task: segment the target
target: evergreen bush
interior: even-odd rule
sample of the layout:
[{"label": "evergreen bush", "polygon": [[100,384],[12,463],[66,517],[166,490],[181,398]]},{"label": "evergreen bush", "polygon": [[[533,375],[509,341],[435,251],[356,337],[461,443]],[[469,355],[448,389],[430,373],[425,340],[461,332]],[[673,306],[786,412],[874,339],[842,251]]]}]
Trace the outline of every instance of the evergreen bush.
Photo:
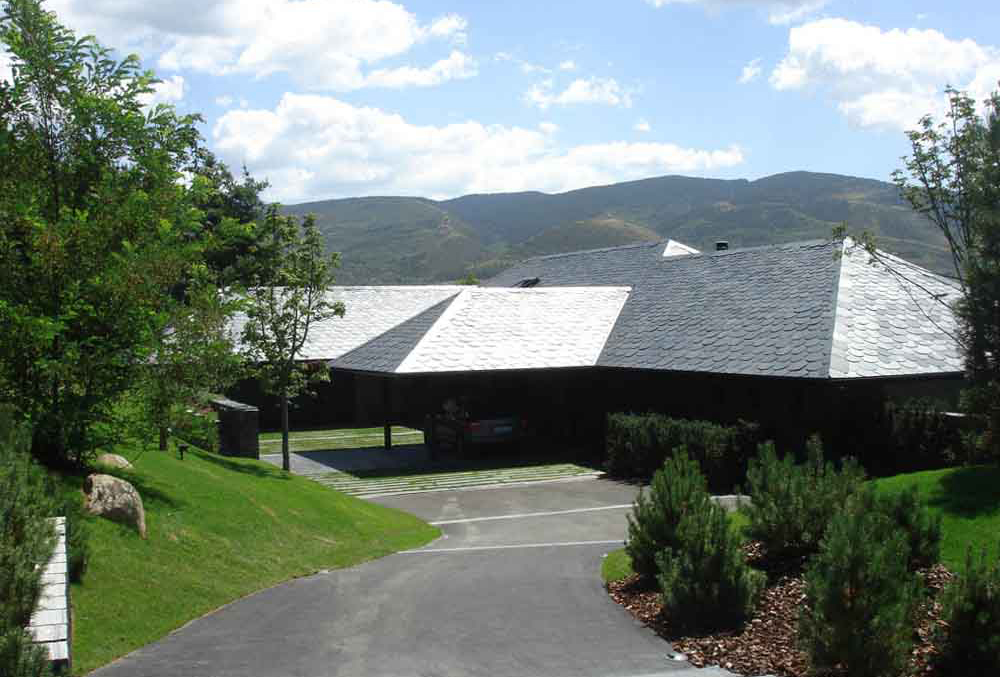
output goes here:
[{"label": "evergreen bush", "polygon": [[680,628],[711,631],[737,627],[749,616],[765,584],[765,575],[747,566],[739,537],[730,526],[725,510],[714,502],[696,502],[695,508],[684,513],[677,528],[677,547],[668,547],[658,553],[656,558],[659,574],[657,579],[662,593],[663,606],[671,622]]},{"label": "evergreen bush", "polygon": [[941,520],[939,515],[932,515],[920,498],[916,487],[910,487],[901,492],[890,494],[878,494],[873,490],[867,488],[858,492],[855,497],[856,509],[872,512],[878,512],[888,518],[891,529],[897,531],[904,537],[905,557],[908,567],[911,571],[932,566],[940,561]]},{"label": "evergreen bush", "polygon": [[31,458],[28,452],[31,436],[26,427],[16,423],[9,410],[0,409],[0,668],[4,676],[25,677],[45,674],[49,670],[44,651],[32,645],[24,630],[36,605],[41,588],[41,571],[51,555],[55,541],[54,530],[49,519],[54,513],[53,491],[47,475]]},{"label": "evergreen bush", "polygon": [[964,677],[970,675],[1000,675],[1000,561],[989,561],[985,552],[975,559],[970,548],[967,554],[965,571],[944,590],[942,601],[942,617],[946,624],[946,630],[941,638],[943,647],[939,666],[945,674]]},{"label": "evergreen bush", "polygon": [[650,477],[676,448],[684,446],[691,458],[696,459],[712,490],[719,493],[729,493],[744,477],[748,459],[752,456],[759,440],[759,428],[756,424],[743,421],[729,427],[705,421],[675,419],[659,414],[635,414],[615,413],[608,416],[606,444],[606,466],[609,473],[619,477]]},{"label": "evergreen bush", "polygon": [[914,616],[920,596],[920,580],[908,569],[906,558],[898,556],[907,547],[905,535],[895,527],[887,516],[878,511],[866,511],[860,502],[852,499],[847,507],[833,517],[821,541],[819,550],[805,572],[806,600],[799,622],[799,642],[809,656],[814,669],[820,672],[838,672],[851,677],[898,677],[905,667],[913,644]]},{"label": "evergreen bush", "polygon": [[655,473],[648,491],[640,490],[631,515],[627,515],[628,525],[628,537],[626,548],[636,572],[651,581],[658,574],[657,554],[666,549],[678,550],[683,546],[677,532],[683,516],[688,512],[706,512],[711,501],[706,486],[706,481],[699,469],[698,463],[689,457],[685,448],[681,447],[663,463],[662,468]]},{"label": "evergreen bush", "polygon": [[821,442],[816,435],[807,442],[807,461],[798,465],[790,454],[780,458],[771,442],[760,445],[757,457],[749,462],[747,474],[748,490],[752,500],[741,504],[740,509],[748,518],[747,534],[752,539],[760,541],[771,556],[801,556],[815,553],[832,517],[860,487],[865,473],[854,459],[845,458],[839,469],[832,463],[825,461]]}]

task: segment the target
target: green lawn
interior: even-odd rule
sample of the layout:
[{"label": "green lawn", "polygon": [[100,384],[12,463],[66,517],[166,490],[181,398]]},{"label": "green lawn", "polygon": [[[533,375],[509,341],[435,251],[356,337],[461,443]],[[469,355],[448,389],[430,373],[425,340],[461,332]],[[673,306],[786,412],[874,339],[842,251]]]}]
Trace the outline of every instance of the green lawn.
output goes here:
[{"label": "green lawn", "polygon": [[[940,515],[942,520],[942,537],[941,562],[953,571],[963,571],[967,549],[971,546],[977,554],[985,547],[994,559],[1000,551],[1000,466],[972,466],[905,474],[874,480],[878,491],[889,493],[900,492],[915,485],[920,495],[932,511]],[[601,574],[605,582],[619,580],[632,574],[631,563],[623,549],[609,554],[603,561]],[[732,512],[731,519],[738,529],[746,524],[746,517]]]},{"label": "green lawn", "polygon": [[[345,496],[306,479],[288,475],[266,463],[218,456],[197,451],[189,452],[182,462],[171,453],[148,451],[135,462],[135,470],[114,472],[134,484],[143,497],[149,538],[142,541],[131,529],[91,517],[91,560],[82,584],[72,585],[74,672],[83,674],[165,634],[189,621],[251,592],[323,569],[347,566],[426,543],[438,535],[438,530],[407,514]],[[66,476],[59,480],[66,491],[78,491],[83,478]],[[118,452],[134,456],[127,448]]]},{"label": "green lawn", "polygon": [[[289,437],[291,451],[308,451],[382,447],[384,443],[384,432],[382,427],[371,428],[315,430],[293,431]],[[421,431],[401,426],[392,426],[392,443],[396,445],[423,444],[423,435]],[[259,438],[261,454],[281,452],[281,431],[260,433]]]},{"label": "green lawn", "polygon": [[977,555],[985,547],[993,557],[997,557],[1000,538],[1000,468],[993,466],[972,466],[907,474],[876,480],[879,492],[898,492],[915,485],[930,509],[942,517],[942,562],[953,571],[964,571],[966,552],[971,545]]}]

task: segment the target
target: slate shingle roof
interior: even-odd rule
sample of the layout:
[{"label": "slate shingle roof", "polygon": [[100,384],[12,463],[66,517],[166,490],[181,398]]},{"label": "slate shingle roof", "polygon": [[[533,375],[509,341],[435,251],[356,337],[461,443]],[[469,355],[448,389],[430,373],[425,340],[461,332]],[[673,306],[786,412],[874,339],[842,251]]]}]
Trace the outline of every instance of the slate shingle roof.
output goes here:
[{"label": "slate shingle roof", "polygon": [[470,288],[333,362],[333,368],[388,373],[431,373],[581,367],[594,367],[628,295],[628,288],[618,287],[529,289],[509,288]]},{"label": "slate shingle roof", "polygon": [[830,377],[838,378],[928,374],[963,371],[963,361],[954,338],[956,327],[949,305],[959,298],[959,290],[954,284],[917,266],[887,254],[881,254],[891,263],[888,267],[871,263],[871,257],[860,248],[848,245],[842,258],[837,298],[836,320],[833,332]]},{"label": "slate shingle roof", "polygon": [[634,288],[597,364],[601,366],[647,369],[818,378],[885,377],[962,372],[962,357],[954,340],[955,320],[946,304],[958,294],[955,286],[945,279],[897,258],[884,256],[909,279],[942,296],[943,305],[878,264],[870,265],[867,254],[859,250],[847,256],[836,256],[845,247],[839,241],[814,241],[784,245],[665,257],[665,243],[644,244],[534,258],[503,272],[485,284],[506,286],[527,277],[538,278],[537,288],[587,284],[630,285]]},{"label": "slate shingle roof", "polygon": [[[330,295],[346,304],[347,315],[315,327],[301,358],[329,360],[334,368],[381,373],[427,373],[599,366],[617,368],[826,379],[954,374],[962,371],[962,358],[954,339],[955,321],[948,305],[959,293],[953,283],[909,263],[886,255],[891,268],[871,264],[863,250],[840,256],[847,245],[838,241],[815,241],[783,245],[695,254],[666,243],[649,243],[536,258],[501,273],[483,286],[337,287]],[[516,288],[525,280],[533,280],[532,288]]]},{"label": "slate shingle roof", "polygon": [[[314,325],[310,330],[308,341],[297,358],[305,361],[334,359],[374,339],[441,302],[458,294],[463,286],[356,286],[334,287],[329,293],[329,301],[342,301],[346,308],[345,316]],[[233,320],[232,328],[233,335],[238,338],[246,321],[245,315],[239,314]]]}]

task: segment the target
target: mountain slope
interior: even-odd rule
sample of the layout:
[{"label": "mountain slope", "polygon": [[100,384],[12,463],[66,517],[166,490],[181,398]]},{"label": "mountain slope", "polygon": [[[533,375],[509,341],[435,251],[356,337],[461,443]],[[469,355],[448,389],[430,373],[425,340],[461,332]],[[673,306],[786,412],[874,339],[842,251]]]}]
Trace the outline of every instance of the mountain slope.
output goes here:
[{"label": "mountain slope", "polygon": [[883,248],[942,272],[949,272],[950,259],[944,239],[929,222],[902,203],[893,184],[842,175],[792,172],[751,181],[705,179],[669,176],[581,189],[555,195],[533,192],[468,196],[442,201],[403,197],[378,197],[314,202],[285,208],[291,214],[315,213],[328,247],[343,252],[343,267],[337,281],[346,284],[426,282],[456,280],[471,271],[484,278],[525,257],[671,238],[704,250],[711,249],[717,240],[728,240],[732,248],[828,237],[835,226],[846,223],[851,231],[871,230]]}]

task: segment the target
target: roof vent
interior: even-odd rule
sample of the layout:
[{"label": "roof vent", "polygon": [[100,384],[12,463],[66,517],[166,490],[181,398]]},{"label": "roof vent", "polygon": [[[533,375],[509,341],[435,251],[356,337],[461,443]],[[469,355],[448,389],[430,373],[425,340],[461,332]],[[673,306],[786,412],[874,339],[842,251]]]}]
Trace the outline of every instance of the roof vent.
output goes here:
[{"label": "roof vent", "polygon": [[729,241],[720,240],[715,242],[715,249],[718,253],[718,251],[725,251],[729,249]]},{"label": "roof vent", "polygon": [[540,277],[536,277],[532,278],[527,278],[520,281],[515,284],[514,287],[521,288],[530,288],[536,286],[540,281]]}]

